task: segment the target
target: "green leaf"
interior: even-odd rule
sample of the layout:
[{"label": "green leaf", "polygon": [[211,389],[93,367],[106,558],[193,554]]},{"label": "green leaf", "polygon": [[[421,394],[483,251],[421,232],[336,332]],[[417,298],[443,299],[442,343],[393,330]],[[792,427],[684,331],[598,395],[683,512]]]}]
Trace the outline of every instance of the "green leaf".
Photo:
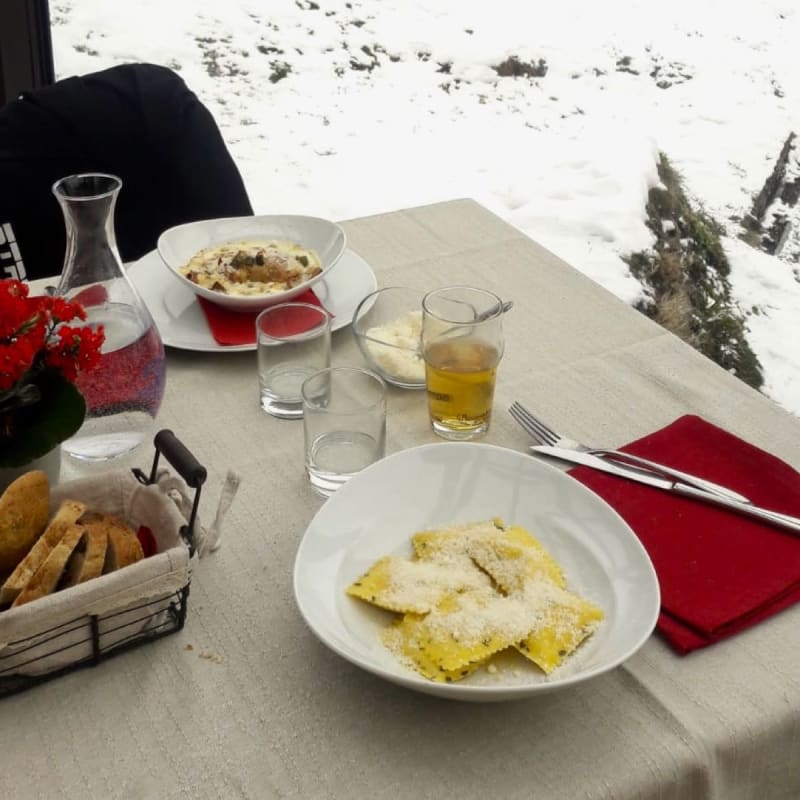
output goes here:
[{"label": "green leaf", "polygon": [[41,393],[38,386],[34,384],[29,384],[17,389],[0,393],[0,413],[10,412],[22,407],[36,403],[41,399]]},{"label": "green leaf", "polygon": [[23,466],[34,459],[44,455],[78,431],[82,424],[86,413],[85,400],[77,388],[55,371],[46,371],[37,377],[36,383],[41,393],[39,402],[17,409],[8,418],[11,424],[7,426],[11,432],[9,437],[4,436],[0,441],[0,466],[9,467]]}]

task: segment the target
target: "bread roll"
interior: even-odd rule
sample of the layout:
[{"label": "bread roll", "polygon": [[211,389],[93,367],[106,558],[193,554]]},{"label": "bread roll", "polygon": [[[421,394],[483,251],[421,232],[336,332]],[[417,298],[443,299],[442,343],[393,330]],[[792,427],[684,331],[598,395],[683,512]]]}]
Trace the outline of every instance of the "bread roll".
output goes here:
[{"label": "bread roll", "polygon": [[13,481],[0,496],[0,575],[5,575],[13,571],[31,548],[45,527],[50,516],[49,482],[45,473],[39,470],[34,470],[25,473]]},{"label": "bread roll", "polygon": [[17,566],[0,589],[0,606],[5,606],[13,602],[56,545],[61,539],[68,528],[75,523],[86,510],[85,504],[72,500],[65,500],[28,553]]},{"label": "bread roll", "polygon": [[33,575],[14,601],[12,607],[16,607],[48,595],[56,589],[69,559],[75,549],[86,535],[84,528],[77,523],[68,528],[61,539],[55,546],[40,567]]}]

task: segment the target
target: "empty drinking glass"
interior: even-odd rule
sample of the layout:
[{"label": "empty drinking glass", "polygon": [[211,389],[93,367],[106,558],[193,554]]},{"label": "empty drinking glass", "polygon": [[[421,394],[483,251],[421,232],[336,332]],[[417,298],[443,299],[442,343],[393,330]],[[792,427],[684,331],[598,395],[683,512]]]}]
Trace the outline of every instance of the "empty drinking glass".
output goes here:
[{"label": "empty drinking glass", "polygon": [[300,418],[303,414],[301,387],[304,380],[321,369],[330,366],[331,340],[331,317],[325,309],[311,303],[283,303],[267,308],[256,317],[257,358],[261,408],[268,413],[278,418]]},{"label": "empty drinking glass", "polygon": [[302,387],[305,445],[305,466],[313,489],[320,495],[329,496],[358,472],[385,455],[386,437],[386,387],[382,378],[370,370],[353,367],[332,367],[320,371],[306,380]]}]

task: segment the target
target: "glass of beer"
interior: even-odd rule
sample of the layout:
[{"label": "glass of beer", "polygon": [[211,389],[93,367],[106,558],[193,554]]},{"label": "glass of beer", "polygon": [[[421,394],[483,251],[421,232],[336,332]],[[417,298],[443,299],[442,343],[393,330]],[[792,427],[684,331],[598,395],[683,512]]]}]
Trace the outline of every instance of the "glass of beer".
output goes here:
[{"label": "glass of beer", "polygon": [[497,370],[504,348],[502,321],[503,305],[498,296],[486,290],[465,286],[453,286],[434,290],[425,295],[422,302],[423,316],[421,343],[425,363],[427,396],[431,425],[436,434],[450,440],[469,440],[487,433],[490,424]]}]

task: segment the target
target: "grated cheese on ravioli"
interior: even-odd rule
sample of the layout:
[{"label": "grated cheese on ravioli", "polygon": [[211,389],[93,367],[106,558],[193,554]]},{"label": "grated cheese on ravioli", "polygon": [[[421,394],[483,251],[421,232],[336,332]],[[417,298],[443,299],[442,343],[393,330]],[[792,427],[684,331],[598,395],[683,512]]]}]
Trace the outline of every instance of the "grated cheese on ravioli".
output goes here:
[{"label": "grated cheese on ravioli", "polygon": [[349,595],[404,615],[383,632],[382,642],[402,661],[430,680],[450,682],[463,679],[482,666],[490,667],[492,655],[510,649],[518,652],[549,675],[593,633],[604,617],[601,609],[568,589],[561,567],[537,539],[521,526],[506,527],[502,520],[496,519],[418,532],[412,536],[413,559],[385,556],[346,590]]},{"label": "grated cheese on ravioli", "polygon": [[483,588],[491,592],[491,580],[486,573],[480,570],[471,559],[465,556],[438,561],[412,561],[394,556],[387,556],[375,563],[371,569],[348,587],[347,593],[391,611],[424,613],[432,610],[445,594]]},{"label": "grated cheese on ravioli", "polygon": [[494,580],[502,591],[509,593],[523,589],[528,582],[536,579],[548,581],[563,587],[565,582],[562,570],[549,553],[537,542],[523,546],[505,540],[493,539],[470,542],[467,548],[467,552],[477,565],[487,572]]}]

